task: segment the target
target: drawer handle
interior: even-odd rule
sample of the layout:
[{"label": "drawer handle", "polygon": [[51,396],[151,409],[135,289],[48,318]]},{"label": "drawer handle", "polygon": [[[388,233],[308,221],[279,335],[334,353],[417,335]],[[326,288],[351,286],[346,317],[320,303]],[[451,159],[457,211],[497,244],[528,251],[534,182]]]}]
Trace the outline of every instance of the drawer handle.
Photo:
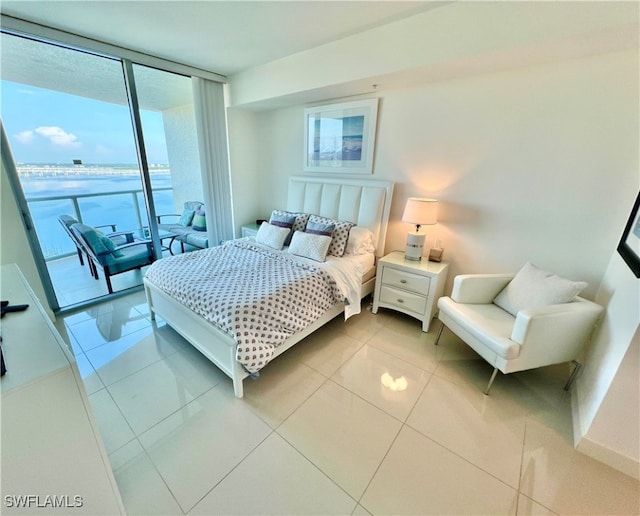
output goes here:
[{"label": "drawer handle", "polygon": [[401,278],[400,283],[405,284],[407,283],[407,280],[406,279],[402,279]]},{"label": "drawer handle", "polygon": [[404,300],[400,298],[396,300],[398,301],[396,302],[400,303],[404,303]]}]

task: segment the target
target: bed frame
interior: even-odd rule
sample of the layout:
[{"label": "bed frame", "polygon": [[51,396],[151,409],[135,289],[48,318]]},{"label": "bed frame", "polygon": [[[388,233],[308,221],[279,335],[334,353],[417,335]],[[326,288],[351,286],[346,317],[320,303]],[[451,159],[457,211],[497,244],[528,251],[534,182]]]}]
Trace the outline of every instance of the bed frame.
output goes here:
[{"label": "bed frame", "polygon": [[[349,220],[372,231],[376,239],[376,257],[383,255],[393,187],[393,183],[388,181],[365,179],[342,179],[322,177],[292,176],[289,180],[287,210],[316,214],[341,220]],[[145,278],[144,285],[152,320],[158,315],[219,368],[232,379],[236,397],[243,398],[243,381],[249,374],[236,359],[236,343],[232,338],[158,288]],[[337,304],[303,331],[294,335],[278,346],[272,360],[344,311],[343,304]],[[373,292],[375,281],[375,276],[362,284],[361,298]]]}]

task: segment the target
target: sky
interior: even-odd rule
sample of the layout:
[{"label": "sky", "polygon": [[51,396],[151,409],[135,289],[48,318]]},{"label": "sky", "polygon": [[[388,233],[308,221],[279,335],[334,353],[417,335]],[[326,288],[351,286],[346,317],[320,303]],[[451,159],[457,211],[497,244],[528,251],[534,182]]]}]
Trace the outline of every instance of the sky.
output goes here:
[{"label": "sky", "polygon": [[[81,159],[84,164],[132,164],[137,162],[132,126],[128,106],[117,105],[7,81],[1,81],[1,115],[15,163],[54,163],[71,164],[74,159]],[[141,114],[147,158],[150,164],[168,162],[161,113],[142,110]]]}]

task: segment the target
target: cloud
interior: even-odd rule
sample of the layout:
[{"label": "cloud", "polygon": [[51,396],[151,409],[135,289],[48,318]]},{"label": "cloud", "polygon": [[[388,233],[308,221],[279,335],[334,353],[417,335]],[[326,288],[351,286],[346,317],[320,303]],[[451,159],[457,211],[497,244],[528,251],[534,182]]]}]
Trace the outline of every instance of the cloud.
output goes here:
[{"label": "cloud", "polygon": [[77,137],[73,134],[65,131],[61,128],[56,126],[40,126],[35,129],[35,132],[47,138],[55,145],[67,147],[75,147],[80,146],[80,142],[77,141]]},{"label": "cloud", "polygon": [[13,136],[19,142],[23,144],[28,144],[32,142],[35,136],[33,131],[29,130],[25,130]]}]

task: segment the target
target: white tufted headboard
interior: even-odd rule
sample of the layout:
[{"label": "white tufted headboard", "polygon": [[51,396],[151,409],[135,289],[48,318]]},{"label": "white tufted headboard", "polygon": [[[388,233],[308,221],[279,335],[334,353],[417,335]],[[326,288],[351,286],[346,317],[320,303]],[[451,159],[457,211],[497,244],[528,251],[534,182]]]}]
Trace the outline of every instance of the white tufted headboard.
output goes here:
[{"label": "white tufted headboard", "polygon": [[344,179],[328,177],[306,176],[292,176],[289,180],[287,210],[308,213],[353,222],[372,231],[376,240],[376,256],[381,257],[384,253],[384,248],[394,183],[390,181],[365,179]]}]

